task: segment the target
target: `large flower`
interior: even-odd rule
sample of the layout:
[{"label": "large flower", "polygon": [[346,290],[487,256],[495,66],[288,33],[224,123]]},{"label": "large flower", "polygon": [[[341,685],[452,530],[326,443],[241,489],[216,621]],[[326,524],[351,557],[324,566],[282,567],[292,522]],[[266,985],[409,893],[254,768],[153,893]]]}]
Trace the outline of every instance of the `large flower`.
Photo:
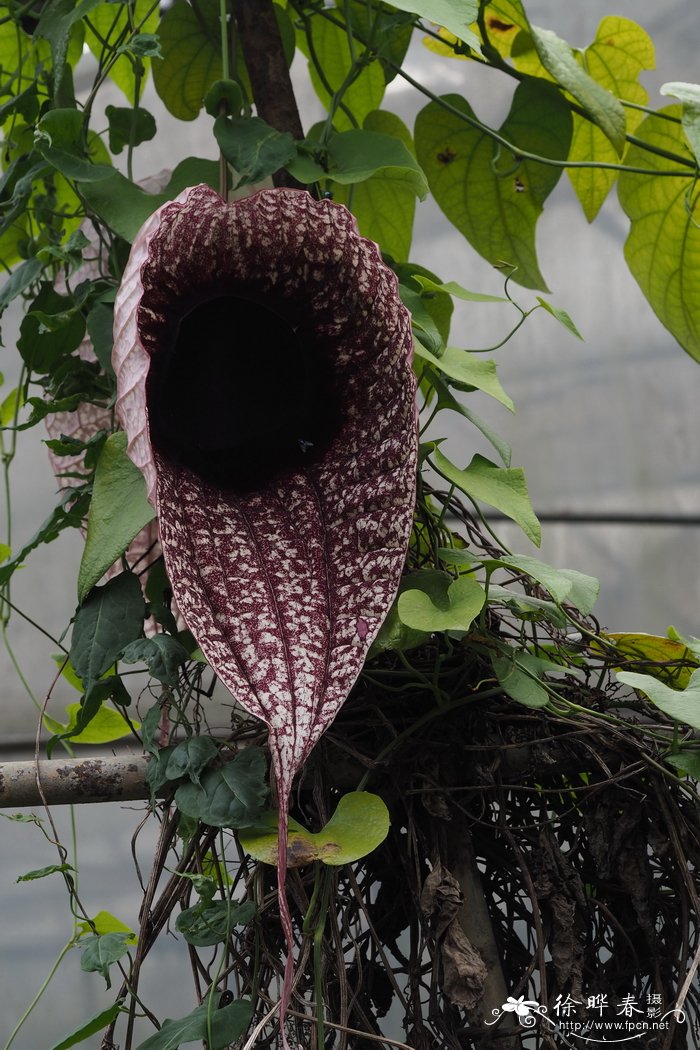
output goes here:
[{"label": "large flower", "polygon": [[[413,514],[417,442],[410,319],[400,300],[395,276],[382,262],[376,245],[360,237],[347,209],[297,190],[268,190],[228,205],[206,185],[189,189],[151,216],[136,238],[115,304],[114,365],[118,383],[117,415],[128,436],[129,454],[145,475],[149,496],[157,510],[161,541],[176,602],[208,660],[239,703],[266,723],[280,809],[279,878],[283,885],[286,868],[286,810],[293,777],[346,698],[395,595],[403,567]],[[291,922],[281,893],[282,921],[291,944]]]}]

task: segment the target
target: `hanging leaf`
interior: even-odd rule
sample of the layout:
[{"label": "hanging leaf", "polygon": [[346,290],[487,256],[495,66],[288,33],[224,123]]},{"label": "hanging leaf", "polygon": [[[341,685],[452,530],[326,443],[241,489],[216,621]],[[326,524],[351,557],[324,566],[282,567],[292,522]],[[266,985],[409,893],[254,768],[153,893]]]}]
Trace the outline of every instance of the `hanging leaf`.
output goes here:
[{"label": "hanging leaf", "polygon": [[478,0],[398,0],[393,6],[400,10],[410,12],[446,28],[458,38],[480,53],[481,48],[480,41],[474,32],[472,28],[477,19],[479,8]]},{"label": "hanging leaf", "polygon": [[219,0],[200,0],[196,11],[184,0],[177,1],[163,13],[159,28],[162,58],[153,60],[153,75],[156,91],[170,113],[180,120],[194,120],[202,107],[204,98],[212,84],[222,77],[220,49]]},{"label": "hanging leaf", "polygon": [[[655,68],[654,46],[647,33],[633,21],[615,16],[608,16],[602,19],[592,43],[583,52],[575,52],[576,59],[593,79],[617,97],[641,107],[648,103],[648,93],[639,81],[639,75],[645,70]],[[620,161],[615,147],[598,125],[577,114],[573,114],[574,128],[569,158],[573,161],[590,161],[600,164],[613,164]],[[567,168],[567,173],[589,222],[595,218],[617,177],[617,172],[603,167]],[[644,118],[643,110],[625,106],[626,133],[633,135]]]},{"label": "hanging leaf", "polygon": [[290,132],[278,132],[258,116],[245,118],[220,116],[214,122],[214,134],[223,155],[235,170],[238,176],[236,188],[258,181],[282,168],[286,167],[296,155],[296,144]]},{"label": "hanging leaf", "polygon": [[[390,824],[389,813],[382,799],[368,792],[353,792],[342,796],[332,817],[320,832],[312,833],[290,818],[287,837],[287,867],[297,867],[320,861],[330,866],[341,866],[359,859],[373,851],[387,836]],[[278,863],[278,814],[271,810],[252,828],[245,829],[238,835],[243,849],[257,860],[273,865]]]},{"label": "hanging leaf", "polygon": [[[309,23],[315,57],[323,72],[323,77],[319,74],[314,61],[309,60],[309,74],[313,87],[325,108],[330,108],[332,97],[327,88],[334,93],[340,90],[353,66],[353,59],[345,27],[337,25],[320,15],[310,17]],[[361,125],[369,112],[379,108],[385,91],[386,81],[380,61],[369,61],[342,95],[342,103],[353,115],[356,122]],[[333,125],[339,132],[356,127],[341,106],[334,114]],[[302,35],[298,40],[302,51],[309,57],[309,46]],[[336,20],[342,19],[339,9],[334,12]],[[362,45],[358,40],[355,47],[362,51]]]},{"label": "hanging leaf", "polygon": [[530,24],[530,32],[540,60],[559,85],[565,88],[585,109],[613,145],[619,158],[624,151],[626,130],[625,112],[621,102],[614,95],[595,80],[579,65],[569,44],[553,32]]},{"label": "hanging leaf", "polygon": [[90,1036],[102,1032],[119,1016],[122,1000],[118,1000],[117,1002],[81,1025],[58,1043],[53,1046],[50,1050],[67,1050],[83,1042]]},{"label": "hanging leaf", "polygon": [[156,125],[155,120],[151,113],[141,107],[129,108],[116,107],[111,105],[106,107],[105,111],[109,124],[109,145],[112,153],[117,154],[130,145],[135,147],[144,142],[152,140],[156,133]]},{"label": "hanging leaf", "polygon": [[118,560],[141,530],[156,516],[146,497],[143,477],[126,454],[126,434],[116,432],[107,439],[98,460],[93,487],[93,495],[89,511],[86,541],[78,576],[78,598],[81,602],[109,568]]},{"label": "hanging leaf", "polygon": [[[259,748],[250,747],[238,753],[232,761],[225,763],[221,768],[207,771],[200,781],[182,785],[175,793],[175,805],[186,815],[215,827],[248,827],[255,823],[267,798],[268,789],[264,756]],[[170,768],[171,754],[166,769],[166,777]]]},{"label": "hanging leaf", "polygon": [[[348,190],[338,183],[335,190],[335,201],[350,206],[358,222],[360,233],[379,244],[383,251],[399,262],[407,259],[410,251],[416,202],[416,191],[423,195],[427,192],[427,183],[417,190],[406,178],[406,168],[386,166],[364,181],[353,184],[352,190]],[[375,110],[366,116],[363,126],[364,130],[395,138],[414,157],[413,141],[410,133],[399,117],[389,111]]]},{"label": "hanging leaf", "polygon": [[127,645],[122,654],[123,661],[128,664],[142,662],[146,663],[150,674],[164,684],[173,687],[177,685],[178,677],[178,670],[189,658],[187,650],[174,638],[165,634],[156,634],[149,638],[138,639]]},{"label": "hanging leaf", "polygon": [[73,732],[77,727],[83,708],[80,703],[72,703],[65,708],[69,720],[65,725],[52,720],[52,732],[57,733],[65,738],[69,736],[72,744],[92,745],[108,743],[128,736],[140,728],[140,723],[134,719],[128,723],[121,712],[109,707],[102,705],[85,729],[77,734]]},{"label": "hanging leaf", "polygon": [[698,666],[700,662],[692,653],[684,642],[664,637],[644,633],[614,632],[599,635],[605,642],[612,643],[621,655],[620,665],[632,671],[650,674],[671,687],[682,690],[687,687],[694,667]]},{"label": "hanging leaf", "polygon": [[645,694],[653,704],[671,718],[700,731],[700,668],[693,672],[685,689],[680,691],[665,684],[652,675],[624,671],[616,672],[619,681]]},{"label": "hanging leaf", "polygon": [[[166,1019],[159,1030],[137,1046],[135,1050],[177,1050],[182,1044],[206,1040],[209,1050],[222,1050],[238,1040],[246,1030],[252,1017],[252,1006],[247,1000],[237,1000],[224,1007],[212,1009],[207,1001],[180,1020]],[[208,1039],[211,1031],[211,1043]]]},{"label": "hanging leaf", "polygon": [[71,663],[76,673],[86,686],[98,680],[115,662],[124,648],[141,634],[144,620],[144,603],[138,576],[124,571],[103,586],[94,589],[79,609],[74,622],[70,654]]},{"label": "hanging leaf", "polygon": [[[700,287],[691,278],[700,249],[700,232],[695,215],[700,190],[694,181],[695,158],[691,154],[682,124],[664,119],[664,115],[679,118],[682,114],[680,106],[672,106],[646,118],[638,130],[637,138],[653,147],[687,157],[692,166],[687,172],[681,164],[635,146],[630,147],[625,159],[626,165],[659,171],[659,175],[622,174],[618,183],[619,200],[630,221],[630,230],[625,246],[625,257],[631,271],[660,321],[666,326],[684,349],[696,360],[700,360]],[[664,175],[668,170],[678,171],[678,178]]]},{"label": "hanging leaf", "polygon": [[[558,181],[562,169],[519,158],[495,142],[474,123],[477,119],[467,101],[458,95],[447,95],[441,101],[452,107],[448,111],[439,102],[432,102],[418,114],[415,129],[416,152],[436,201],[448,218],[482,256],[494,265],[515,267],[514,280],[526,287],[546,288],[535,254],[535,228],[545,200]],[[546,83],[527,79],[516,88],[510,112],[499,134],[522,150],[557,160],[567,159],[572,125],[569,108],[558,92]]]},{"label": "hanging leaf", "polygon": [[483,359],[457,347],[447,347],[440,357],[435,357],[417,340],[415,346],[416,355],[432,364],[435,369],[461,384],[484,391],[511,411],[515,411],[513,402],[503,389],[497,376],[497,367],[495,362]]},{"label": "hanging leaf", "polygon": [[513,650],[510,654],[493,655],[492,664],[496,678],[506,694],[515,701],[531,708],[538,708],[547,706],[550,700],[549,693],[538,679],[542,671],[542,665],[547,663],[528,653]]},{"label": "hanging leaf", "polygon": [[475,455],[468,467],[462,470],[457,468],[437,448],[433,454],[433,461],[437,470],[449,481],[474,500],[495,507],[516,522],[535,545],[539,546],[541,539],[541,530],[539,522],[532,509],[523,470],[519,468],[500,468],[479,455]]},{"label": "hanging leaf", "polygon": [[187,942],[197,947],[206,947],[225,942],[236,925],[246,925],[256,914],[256,906],[251,900],[240,903],[223,900],[205,906],[201,903],[181,912],[176,919],[175,926],[176,930],[181,933]]},{"label": "hanging leaf", "polygon": [[107,988],[111,988],[110,967],[128,952],[133,940],[133,934],[121,932],[116,932],[83,938],[84,949],[81,960],[81,969],[85,972],[100,972],[105,979]]},{"label": "hanging leaf", "polygon": [[700,164],[700,85],[678,82],[670,82],[663,85],[660,90],[661,94],[679,99],[683,104],[682,115],[682,124],[689,144],[696,159]]}]

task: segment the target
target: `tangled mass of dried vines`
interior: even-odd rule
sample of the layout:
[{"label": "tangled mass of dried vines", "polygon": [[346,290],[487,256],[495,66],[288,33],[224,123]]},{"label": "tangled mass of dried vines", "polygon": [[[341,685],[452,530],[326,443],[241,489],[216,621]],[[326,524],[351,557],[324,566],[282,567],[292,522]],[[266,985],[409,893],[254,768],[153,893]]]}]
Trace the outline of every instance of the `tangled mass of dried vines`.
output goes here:
[{"label": "tangled mass of dried vines", "polygon": [[[289,873],[288,888],[294,923],[296,963],[294,991],[286,1024],[290,1045],[356,1050],[395,1045],[416,1049],[567,1046],[566,1034],[544,1027],[515,1030],[514,1016],[499,1010],[510,995],[539,1003],[602,996],[611,1004],[660,996],[662,1014],[674,1006],[700,943],[698,887],[700,800],[688,781],[675,778],[663,760],[672,730],[649,705],[620,687],[611,673],[624,665],[674,676],[686,671],[684,661],[657,665],[601,645],[596,622],[572,610],[567,630],[541,622],[526,624],[506,611],[490,615],[488,630],[452,639],[442,634],[405,653],[387,651],[371,658],[340,715],[322,739],[295,787],[291,814],[309,829],[323,828],[342,794],[360,787],[379,794],[389,807],[392,827],[385,841],[365,859],[340,868],[306,864]],[[137,961],[122,991],[135,994],[139,967],[156,941],[191,905],[193,878],[215,871],[222,897],[254,902],[255,919],[228,935],[222,961],[213,960],[206,926],[188,934],[195,987],[201,1000],[213,981],[225,997],[253,997],[256,1046],[278,1046],[275,1017],[286,952],[273,869],[242,854],[230,832],[191,826],[166,802],[158,811],[162,842],[144,899]],[[581,674],[556,686],[560,709],[527,709],[511,701],[493,681],[490,649],[501,639],[513,640],[526,629],[531,647]],[[430,501],[448,508],[450,529],[472,549],[492,558],[503,554],[453,495],[435,490]],[[643,1041],[650,1050],[675,1050],[695,1044],[700,1005],[695,981],[685,986],[685,1021]],[[231,738],[239,744],[261,743],[259,725],[236,711]],[[408,560],[416,566],[424,561],[426,546],[419,527]],[[206,720],[206,696],[192,695]],[[545,593],[526,581],[526,592],[537,598]]]}]

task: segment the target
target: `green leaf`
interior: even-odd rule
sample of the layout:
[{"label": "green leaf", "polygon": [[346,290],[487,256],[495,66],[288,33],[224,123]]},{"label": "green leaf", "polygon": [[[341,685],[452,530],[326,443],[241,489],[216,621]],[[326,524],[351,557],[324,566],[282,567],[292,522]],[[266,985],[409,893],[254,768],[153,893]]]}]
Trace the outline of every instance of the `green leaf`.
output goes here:
[{"label": "green leaf", "polygon": [[113,168],[108,164],[93,163],[83,146],[83,116],[78,110],[70,108],[48,110],[38,123],[34,139],[38,149],[47,162],[69,179],[77,181],[94,182],[104,181],[112,176]]},{"label": "green leaf", "polygon": [[111,363],[111,354],[113,346],[113,310],[112,306],[102,302],[97,302],[88,313],[86,320],[87,331],[96,356],[103,370],[109,375],[114,375]]},{"label": "green leaf", "polygon": [[504,297],[470,291],[455,282],[438,283],[417,273],[416,279],[424,289],[429,292],[442,292],[464,301],[475,302],[493,302],[504,303],[509,301]]},{"label": "green leaf", "polygon": [[433,461],[438,472],[473,500],[486,503],[498,509],[517,523],[537,547],[541,541],[541,528],[532,508],[523,471],[519,468],[508,468],[498,467],[480,455],[475,455],[468,467],[462,470],[457,468],[437,448],[433,454]]},{"label": "green leaf", "polygon": [[[355,183],[351,191],[336,183],[335,199],[339,202],[350,206],[357,219],[360,234],[379,244],[383,251],[398,261],[407,260],[410,250],[416,202],[416,189],[406,181],[403,168],[385,167],[364,181]],[[402,143],[413,157],[413,143],[410,133],[399,117],[388,111],[377,110],[368,114],[363,125],[365,130],[391,137]]]},{"label": "green leaf", "polygon": [[9,558],[11,554],[11,548],[6,544],[0,542],[0,562],[3,562]]},{"label": "green leaf", "polygon": [[493,655],[492,665],[499,684],[510,698],[530,708],[546,707],[550,699],[547,690],[538,680],[538,676],[542,669],[542,665],[547,665],[548,661],[543,661],[528,653],[513,651],[511,655]]},{"label": "green leaf", "polygon": [[15,269],[8,279],[4,281],[0,294],[0,317],[11,302],[36,280],[43,269],[43,264],[38,258],[30,258]]},{"label": "green leaf", "polygon": [[106,440],[97,464],[88,521],[86,540],[78,576],[78,598],[81,602],[109,568],[118,560],[141,530],[156,516],[147,498],[144,477],[127,455],[127,435],[118,431]]},{"label": "green leaf", "polygon": [[109,124],[109,146],[112,153],[117,154],[121,153],[124,147],[131,145],[135,147],[144,142],[152,140],[156,133],[156,121],[150,112],[140,107],[130,108],[115,107],[110,105],[106,107],[105,111]]},{"label": "green leaf", "polygon": [[421,570],[404,575],[401,580],[398,593],[381,628],[370,649],[369,655],[370,659],[382,652],[390,650],[406,651],[421,645],[430,639],[430,632],[415,630],[407,626],[401,621],[398,611],[398,602],[401,594],[410,589],[425,589],[429,594],[431,573]]},{"label": "green leaf", "polygon": [[207,1043],[209,1050],[222,1050],[240,1038],[249,1025],[252,1015],[252,1004],[245,1000],[237,1000],[220,1009],[211,1009],[209,1003],[205,1002],[185,1017],[176,1020],[166,1019],[159,1030],[137,1046],[135,1050],[177,1050],[182,1044],[209,1039],[209,1029],[212,1034],[212,1041]]},{"label": "green leaf", "polygon": [[260,180],[287,166],[296,155],[296,144],[290,132],[278,132],[258,116],[245,118],[220,116],[214,122],[214,134],[222,153],[238,174],[237,188]]},{"label": "green leaf", "polygon": [[437,330],[441,348],[445,345],[449,337],[454,305],[449,294],[439,291],[430,290],[425,295],[425,290],[420,282],[420,277],[432,280],[439,285],[440,281],[438,277],[430,271],[415,263],[394,263],[393,268],[400,280],[400,288],[407,287],[420,295],[423,311],[431,316]]},{"label": "green leaf", "polygon": [[488,590],[488,603],[505,603],[520,619],[546,619],[562,629],[567,627],[567,618],[555,602],[534,597],[517,591],[509,587],[504,587],[491,583]]},{"label": "green leaf", "polygon": [[[496,559],[484,559],[483,564],[489,569],[504,567],[525,573],[544,587],[558,604],[566,603],[574,605],[585,615],[590,613],[599,593],[600,585],[598,580],[574,570],[559,570],[533,557],[524,555],[507,555]],[[583,604],[583,608],[576,603],[574,596],[578,597]]]},{"label": "green leaf", "polygon": [[[323,72],[323,79],[319,74],[313,61],[309,61],[309,75],[314,88],[324,107],[329,108],[332,100],[326,86],[334,93],[341,89],[353,65],[346,29],[329,21],[320,14],[310,18],[310,28],[315,56]],[[342,106],[347,108],[354,116],[356,122],[361,125],[368,113],[380,107],[386,85],[385,76],[380,62],[375,60],[368,63],[342,95],[342,105],[334,114],[333,125],[339,131],[348,130],[354,126]],[[300,44],[305,54],[310,54],[303,37]],[[362,44],[357,40],[356,47],[358,54],[362,54]],[[336,20],[342,19],[337,9],[334,13]]]},{"label": "green leaf", "polygon": [[554,306],[540,296],[536,296],[538,303],[562,325],[572,334],[581,340],[584,339],[569,314],[565,311]]},{"label": "green leaf", "polygon": [[625,112],[621,103],[614,95],[595,80],[579,65],[569,44],[554,33],[530,24],[530,31],[536,50],[543,65],[559,84],[563,87],[580,103],[611,142],[619,157],[624,153],[626,130]]},{"label": "green leaf", "polygon": [[251,900],[240,903],[224,901],[218,901],[204,908],[199,904],[185,910],[178,915],[175,924],[176,930],[181,933],[187,942],[197,947],[205,947],[226,942],[234,926],[247,924],[254,916],[257,910],[255,905]]},{"label": "green leaf", "polygon": [[[526,287],[547,288],[538,267],[535,249],[535,228],[546,198],[560,178],[561,169],[521,159],[492,140],[486,132],[473,125],[477,118],[466,100],[457,95],[448,95],[441,100],[453,108],[449,111],[433,101],[418,114],[415,129],[417,155],[438,205],[481,255],[494,265],[515,267],[514,279]],[[526,80],[515,91],[510,112],[499,134],[520,149],[557,160],[564,160],[568,154],[572,124],[569,108],[559,93],[550,85],[541,81]]]},{"label": "green leaf", "polygon": [[225,108],[225,114],[236,117],[240,115],[243,105],[243,97],[240,85],[236,82],[231,80],[221,80],[214,82],[202,102],[206,112],[211,116],[216,118],[222,115],[222,104]]},{"label": "green leaf", "polygon": [[150,638],[141,638],[129,644],[124,650],[122,656],[123,661],[128,664],[142,662],[146,663],[150,674],[164,684],[174,687],[178,681],[178,668],[188,660],[188,654],[185,648],[174,638],[165,634],[157,634]]},{"label": "green leaf", "polygon": [[121,932],[115,932],[86,938],[83,942],[84,948],[81,960],[81,969],[85,972],[100,972],[105,979],[107,988],[111,988],[111,981],[109,973],[110,967],[127,953],[133,938],[133,934]]},{"label": "green leaf", "polygon": [[22,566],[28,554],[41,544],[52,542],[66,528],[80,526],[88,507],[89,501],[89,496],[83,489],[79,491],[68,489],[61,494],[57,505],[32,538],[26,543],[12,560],[0,568],[0,586],[4,585],[18,568]]},{"label": "green leaf", "polygon": [[53,0],[53,2],[45,6],[35,30],[35,34],[48,40],[51,46],[53,91],[56,104],[60,105],[69,100],[62,97],[62,85],[71,34],[74,24],[80,21],[97,6],[100,0],[82,0],[76,4],[74,0]]},{"label": "green leaf", "polygon": [[164,203],[172,199],[188,186],[204,183],[216,188],[218,184],[218,166],[216,162],[190,157],[177,165],[166,187],[161,193],[148,194],[118,172],[114,172],[111,178],[100,183],[84,184],[81,190],[88,203],[100,217],[118,234],[130,243],[148,217]]},{"label": "green leaf", "polygon": [[210,736],[194,736],[177,744],[169,755],[165,771],[166,777],[171,780],[175,780],[185,776],[189,777],[193,783],[199,784],[201,772],[219,756],[219,750]]},{"label": "green leaf", "polygon": [[700,164],[700,85],[678,82],[670,82],[663,85],[659,90],[662,95],[674,97],[681,101],[683,105],[682,114],[682,123],[686,136],[696,160]]},{"label": "green leaf", "polygon": [[[594,41],[583,52],[576,52],[576,59],[593,79],[616,96],[638,106],[646,106],[649,94],[639,82],[639,74],[645,70],[654,68],[655,60],[653,43],[644,29],[631,20],[615,16],[605,16],[599,25]],[[599,167],[567,168],[567,173],[589,222],[595,218],[617,177],[617,171]],[[617,163],[619,159],[616,149],[597,125],[577,114],[573,114],[574,128],[569,158],[573,161],[589,161],[605,164]],[[627,134],[633,134],[644,118],[643,111],[625,107],[626,128]]]},{"label": "green leaf", "polygon": [[92,745],[108,743],[129,736],[132,732],[132,728],[138,731],[140,724],[136,721],[127,722],[122,713],[112,708],[102,705],[90,720],[89,724],[77,734],[73,734],[80,720],[84,707],[81,703],[72,703],[67,706],[68,723],[64,725],[56,723],[53,731],[65,737],[70,736],[72,744]]},{"label": "green leaf", "polygon": [[392,5],[398,9],[416,14],[420,17],[442,26],[476,51],[481,52],[481,42],[470,27],[477,19],[479,7],[478,0],[392,0]]},{"label": "green leaf", "polygon": [[416,337],[414,341],[417,349],[419,344],[425,349],[426,353],[433,353],[439,357],[444,351],[444,344],[441,333],[429,308],[428,304],[419,293],[404,285],[399,284],[399,292],[403,303],[410,312],[413,333],[420,332],[420,340]]},{"label": "green leaf", "polygon": [[427,578],[420,588],[407,589],[400,596],[398,602],[398,613],[402,622],[410,628],[431,633],[454,630],[467,631],[485,604],[486,594],[482,586],[473,577],[465,575],[455,580],[445,572],[423,573]]},{"label": "green leaf", "polygon": [[203,100],[212,84],[222,77],[220,50],[219,5],[218,0],[200,0],[196,11],[184,0],[177,0],[162,16],[159,31],[163,59],[153,59],[153,74],[156,91],[170,113],[181,120],[194,120],[202,109]]},{"label": "green leaf", "polygon": [[[428,185],[423,171],[409,150],[400,139],[376,131],[355,129],[331,136],[327,148],[327,167],[321,170],[322,176],[340,184],[360,183],[374,176],[381,174],[410,189],[423,200],[428,192]],[[295,165],[290,165],[290,172],[297,170]]]},{"label": "green leaf", "polygon": [[457,347],[447,347],[441,356],[437,357],[432,354],[416,339],[415,352],[417,356],[430,362],[433,367],[443,374],[460,383],[483,391],[513,412],[515,411],[513,402],[503,389],[497,376],[497,367],[495,361],[485,360]]},{"label": "green leaf", "polygon": [[66,1050],[83,1042],[90,1036],[104,1031],[118,1016],[121,1010],[122,1000],[120,1000],[82,1024],[58,1043],[53,1046],[50,1050]]},{"label": "green leaf", "polygon": [[74,867],[67,863],[49,865],[40,869],[35,869],[17,877],[16,881],[17,883],[37,880],[45,877],[51,874],[76,871]]},{"label": "green leaf", "polygon": [[70,654],[71,663],[76,673],[86,685],[97,681],[115,662],[124,648],[142,634],[144,615],[144,603],[138,576],[129,572],[122,572],[103,586],[94,588],[80,607],[75,618]]},{"label": "green leaf", "polygon": [[[700,360],[700,286],[694,277],[700,258],[700,232],[695,215],[700,189],[695,182],[692,169],[684,178],[682,165],[634,145],[628,151],[625,161],[628,165],[663,172],[671,170],[680,172],[681,176],[621,174],[618,184],[619,200],[631,223],[625,247],[625,257],[631,271],[660,321],[694,359]],[[695,164],[682,126],[655,113],[644,120],[636,135],[642,142],[687,158]],[[672,106],[659,112],[677,118],[681,116],[680,106]]]},{"label": "green leaf", "polygon": [[[116,4],[107,0],[98,5],[91,13],[90,22],[100,36],[113,46],[123,39],[123,33],[127,36],[126,42],[120,44],[118,51],[123,54],[109,68],[109,77],[121,90],[132,105],[136,103],[147,79],[150,66],[150,56],[157,55],[159,50],[158,37],[154,35],[159,23],[159,6],[154,6],[152,0],[132,0],[128,10],[124,4]],[[104,47],[98,36],[93,33],[91,27],[86,25],[86,42],[99,62],[103,58]],[[140,73],[138,82],[134,63],[125,52],[138,56]],[[139,27],[139,34],[132,37],[130,33],[130,23]]]},{"label": "green leaf", "polygon": [[38,294],[31,304],[20,325],[20,336],[17,347],[27,367],[34,373],[45,374],[52,372],[60,360],[69,356],[79,345],[85,335],[85,322],[69,297],[59,295],[49,283],[42,283]]},{"label": "green leaf", "polygon": [[[382,799],[368,792],[352,792],[342,796],[332,817],[321,831],[313,834],[291,818],[288,823],[287,851],[289,868],[320,861],[330,866],[341,866],[366,856],[384,841],[389,830],[390,822],[388,810]],[[243,849],[256,859],[271,865],[277,865],[279,813],[269,810],[256,825],[241,832],[239,838]]]},{"label": "green leaf", "polygon": [[665,761],[675,767],[681,775],[685,774],[697,780],[700,780],[700,752],[693,750],[682,750],[665,756]]},{"label": "green leaf", "polygon": [[175,804],[185,815],[217,827],[245,827],[254,824],[262,809],[268,792],[265,776],[266,768],[263,752],[258,748],[250,747],[238,753],[232,761],[224,764],[220,769],[210,770],[203,776],[200,785],[192,783],[180,786],[175,794]]},{"label": "green leaf", "polygon": [[470,421],[484,436],[491,443],[506,467],[511,466],[512,450],[508,442],[502,438],[480,417],[469,408],[455,398],[446,385],[432,370],[428,369],[427,374],[428,380],[437,394],[437,406],[439,410],[445,409],[457,412]]},{"label": "green leaf", "polygon": [[665,684],[652,675],[629,672],[616,672],[619,681],[643,693],[662,711],[671,718],[700,731],[700,667],[692,673],[686,689],[681,692]]}]

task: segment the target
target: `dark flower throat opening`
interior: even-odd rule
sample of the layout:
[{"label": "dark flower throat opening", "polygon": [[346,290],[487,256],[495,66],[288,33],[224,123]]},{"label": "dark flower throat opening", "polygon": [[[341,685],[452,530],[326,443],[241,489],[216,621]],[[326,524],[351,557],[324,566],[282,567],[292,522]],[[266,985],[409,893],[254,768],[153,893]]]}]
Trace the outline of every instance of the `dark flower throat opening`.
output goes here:
[{"label": "dark flower throat opening", "polygon": [[275,311],[255,301],[235,296],[222,296],[202,302],[181,319],[172,347],[152,356],[147,388],[150,433],[153,446],[172,463],[189,467],[206,480],[236,491],[251,491],[284,472],[303,468],[320,457],[340,426],[340,413],[331,368],[318,346]]}]

